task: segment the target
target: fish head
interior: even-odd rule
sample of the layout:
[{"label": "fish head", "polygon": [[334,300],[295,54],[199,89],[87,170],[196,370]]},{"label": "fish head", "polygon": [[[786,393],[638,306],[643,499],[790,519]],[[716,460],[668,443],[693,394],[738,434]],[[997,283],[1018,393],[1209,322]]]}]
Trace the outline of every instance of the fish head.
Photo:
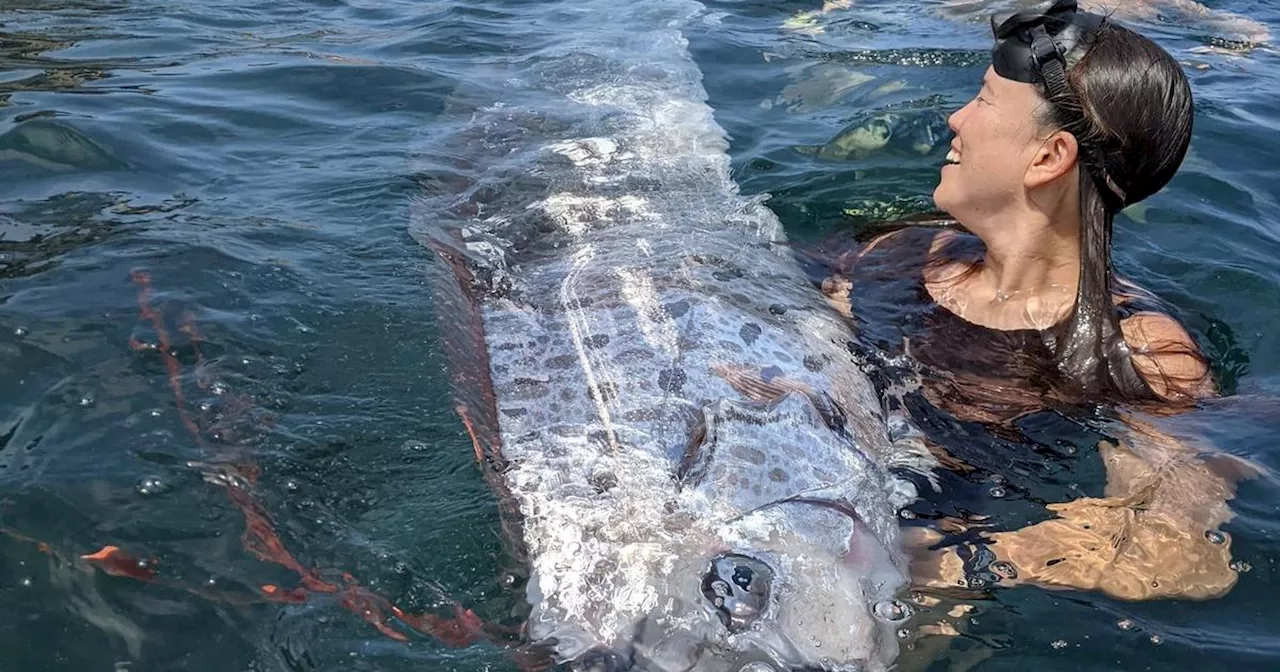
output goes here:
[{"label": "fish head", "polygon": [[[789,672],[793,671],[866,672],[890,669],[898,654],[896,632],[911,614],[908,607],[894,597],[904,583],[899,564],[867,528],[849,523],[846,515],[823,507],[798,514],[814,528],[776,536],[771,543],[741,543],[705,558],[700,565],[687,568],[697,577],[696,598],[686,602],[691,608],[678,627],[655,627],[658,638],[650,642],[643,634],[632,643],[629,659],[634,668],[651,672],[692,669],[719,672]],[[780,507],[758,524],[795,524],[781,519],[793,516]],[[850,534],[843,549],[825,543],[836,529]],[[696,588],[688,581],[685,590]]]},{"label": "fish head", "polygon": [[679,558],[653,577],[660,596],[643,627],[637,628],[625,658],[640,671],[705,670],[712,672],[787,672],[793,670],[866,671],[890,669],[898,653],[897,632],[910,615],[910,609],[895,597],[906,584],[906,559],[900,549],[896,509],[914,497],[914,489],[889,475],[832,418],[833,409],[812,395],[796,392],[761,403],[724,402],[709,408],[702,444],[683,470],[684,485],[679,509],[698,522],[674,533],[666,546],[679,549]]}]

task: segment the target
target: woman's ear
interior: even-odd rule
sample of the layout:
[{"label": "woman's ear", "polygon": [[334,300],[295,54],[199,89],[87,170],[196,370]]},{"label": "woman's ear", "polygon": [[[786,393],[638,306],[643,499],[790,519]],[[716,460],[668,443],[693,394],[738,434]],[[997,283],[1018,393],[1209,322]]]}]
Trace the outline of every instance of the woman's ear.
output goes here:
[{"label": "woman's ear", "polygon": [[1066,131],[1059,130],[1047,137],[1036,151],[1024,177],[1024,186],[1029,190],[1045,185],[1068,173],[1077,165],[1079,148],[1075,136]]}]

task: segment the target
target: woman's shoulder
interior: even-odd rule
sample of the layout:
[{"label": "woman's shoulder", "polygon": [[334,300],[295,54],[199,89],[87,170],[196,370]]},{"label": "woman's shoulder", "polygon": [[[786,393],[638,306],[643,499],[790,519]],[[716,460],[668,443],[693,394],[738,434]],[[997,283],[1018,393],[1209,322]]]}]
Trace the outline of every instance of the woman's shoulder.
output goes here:
[{"label": "woman's shoulder", "polygon": [[1165,303],[1149,291],[1132,281],[1118,275],[1113,276],[1114,301],[1122,337],[1130,352],[1130,357],[1135,369],[1157,396],[1168,401],[1192,401],[1216,395],[1206,358],[1184,325],[1173,316]]},{"label": "woman's shoulder", "polygon": [[1120,319],[1121,334],[1128,348],[1134,368],[1158,397],[1167,401],[1193,401],[1216,395],[1206,359],[1186,328],[1170,314],[1155,310],[1138,310]]}]

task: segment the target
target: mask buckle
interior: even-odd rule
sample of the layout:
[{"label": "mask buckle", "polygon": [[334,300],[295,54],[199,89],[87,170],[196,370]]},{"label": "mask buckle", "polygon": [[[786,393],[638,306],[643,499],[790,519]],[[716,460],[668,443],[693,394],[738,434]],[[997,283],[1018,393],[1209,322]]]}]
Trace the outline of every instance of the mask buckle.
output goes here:
[{"label": "mask buckle", "polygon": [[1056,61],[1065,67],[1065,56],[1059,44],[1049,35],[1042,24],[1033,27],[1030,32],[1032,38],[1031,49],[1031,56],[1036,70],[1043,70],[1044,66]]}]

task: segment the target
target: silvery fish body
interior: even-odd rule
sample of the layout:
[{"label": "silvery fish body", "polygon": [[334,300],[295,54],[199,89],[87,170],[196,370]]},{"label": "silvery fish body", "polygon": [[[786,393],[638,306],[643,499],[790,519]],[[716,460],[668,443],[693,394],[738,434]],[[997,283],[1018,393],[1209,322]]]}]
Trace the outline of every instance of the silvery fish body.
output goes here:
[{"label": "silvery fish body", "polygon": [[928,452],[891,444],[878,396],[847,350],[848,331],[787,250],[778,220],[759,200],[741,196],[731,178],[725,134],[715,121],[680,27],[698,16],[699,4],[677,0],[637,3],[591,0],[524,8],[573,38],[527,46],[510,57],[502,99],[477,111],[450,140],[434,140],[432,155],[471,179],[450,191],[429,178],[413,209],[413,234],[443,259],[438,298],[461,411],[505,508],[509,534],[527,564],[528,638],[551,647],[557,660],[590,670],[884,670],[895,659],[904,606],[893,599],[906,581],[895,511],[915,496],[911,484],[892,475],[899,468],[928,471]]}]

